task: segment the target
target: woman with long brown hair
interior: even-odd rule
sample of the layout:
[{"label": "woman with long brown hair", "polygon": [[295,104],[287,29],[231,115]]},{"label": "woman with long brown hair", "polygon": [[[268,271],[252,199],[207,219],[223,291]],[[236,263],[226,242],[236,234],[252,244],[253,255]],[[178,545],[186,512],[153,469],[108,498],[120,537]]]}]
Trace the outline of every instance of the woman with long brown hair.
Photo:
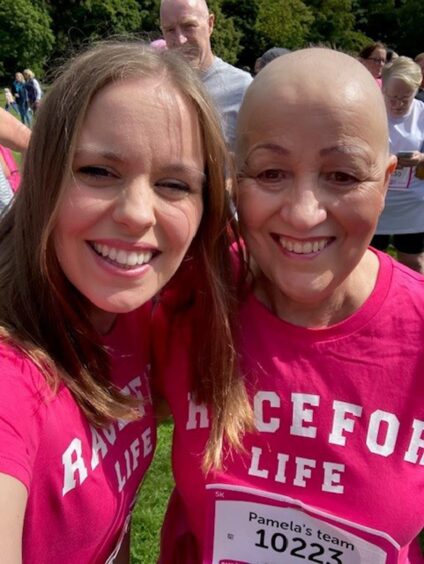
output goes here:
[{"label": "woman with long brown hair", "polygon": [[226,150],[217,118],[194,72],[174,54],[156,52],[138,43],[114,42],[93,47],[67,64],[42,101],[26,158],[21,189],[0,223],[0,552],[3,562],[105,563],[120,553],[121,562],[129,559],[122,545],[138,486],[151,460],[155,445],[155,428],[149,388],[150,299],[169,281],[187,254],[204,274],[203,296],[210,308],[211,327],[217,329],[212,347],[205,349],[205,355],[219,354],[213,368],[223,372],[232,358],[227,349],[230,321],[227,310],[229,280],[227,219],[228,215],[225,192]]}]

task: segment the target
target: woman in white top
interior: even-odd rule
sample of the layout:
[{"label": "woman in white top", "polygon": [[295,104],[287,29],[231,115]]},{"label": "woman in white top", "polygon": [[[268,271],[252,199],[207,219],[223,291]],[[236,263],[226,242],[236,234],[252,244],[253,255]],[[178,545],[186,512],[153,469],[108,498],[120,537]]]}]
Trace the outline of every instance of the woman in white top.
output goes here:
[{"label": "woman in white top", "polygon": [[393,235],[392,242],[397,251],[398,260],[413,269],[424,273],[424,181],[421,172],[424,167],[424,102],[414,99],[422,80],[421,68],[409,57],[400,57],[383,70],[383,92],[389,120],[390,151],[398,156],[398,167],[392,176],[385,202],[385,208],[380,218],[372,245],[381,250],[386,250]]}]

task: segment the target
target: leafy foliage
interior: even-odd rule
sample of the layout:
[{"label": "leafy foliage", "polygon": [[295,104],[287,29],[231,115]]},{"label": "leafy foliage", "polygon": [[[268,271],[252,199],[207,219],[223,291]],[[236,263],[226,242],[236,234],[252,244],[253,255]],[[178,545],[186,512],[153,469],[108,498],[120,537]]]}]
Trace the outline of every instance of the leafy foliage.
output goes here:
[{"label": "leafy foliage", "polygon": [[138,30],[141,24],[142,16],[137,0],[83,0],[79,1],[71,0],[56,0],[51,2],[50,7],[53,23],[52,28],[56,38],[56,56],[66,56],[80,49],[83,44],[113,36],[130,34]]},{"label": "leafy foliage", "polygon": [[[209,7],[216,17],[216,26],[211,40],[215,53],[231,63],[252,68],[257,57],[273,45],[295,49],[314,44],[323,44],[355,54],[368,42],[380,40],[401,54],[414,56],[423,50],[422,33],[424,26],[424,0],[208,0]],[[120,35],[136,35],[149,40],[160,37],[159,14],[160,0],[0,0],[0,75],[11,77],[17,69],[29,66],[39,75],[46,63],[57,57],[65,58],[83,45],[97,39]]]},{"label": "leafy foliage", "polygon": [[227,17],[221,9],[221,0],[210,0],[208,3],[209,9],[215,16],[215,27],[212,36],[212,47],[216,55],[232,64],[236,63],[241,49],[240,42],[242,35],[241,30],[237,29],[234,21],[232,17]]},{"label": "leafy foliage", "polygon": [[258,0],[259,9],[255,27],[258,31],[262,33],[269,39],[272,44],[290,49],[297,48],[303,45],[306,41],[309,29],[314,21],[313,11],[300,0],[286,0],[282,2],[279,0]]},{"label": "leafy foliage", "polygon": [[54,42],[54,36],[51,30],[51,19],[47,11],[42,5],[26,0],[1,0],[0,5],[0,75],[9,79],[17,71],[21,71],[28,66],[38,75],[42,74],[43,65],[50,53]]}]

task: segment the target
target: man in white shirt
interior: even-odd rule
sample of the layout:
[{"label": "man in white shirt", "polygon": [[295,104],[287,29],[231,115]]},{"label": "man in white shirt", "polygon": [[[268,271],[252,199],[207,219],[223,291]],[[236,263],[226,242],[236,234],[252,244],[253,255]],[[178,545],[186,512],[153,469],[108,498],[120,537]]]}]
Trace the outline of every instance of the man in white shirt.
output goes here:
[{"label": "man in white shirt", "polygon": [[210,40],[214,27],[214,14],[210,13],[205,0],[162,0],[160,10],[160,17],[162,32],[167,45],[168,49],[178,49],[189,61],[192,66],[198,69],[202,80],[220,114],[224,133],[227,142],[230,147],[234,145],[237,114],[246,90],[252,80],[251,75],[225,62],[213,54]]}]

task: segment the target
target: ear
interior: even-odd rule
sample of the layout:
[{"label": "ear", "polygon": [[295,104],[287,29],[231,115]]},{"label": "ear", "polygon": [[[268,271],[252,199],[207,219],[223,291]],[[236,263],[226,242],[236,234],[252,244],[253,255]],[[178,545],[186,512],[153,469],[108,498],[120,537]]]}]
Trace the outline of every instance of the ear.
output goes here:
[{"label": "ear", "polygon": [[215,15],[212,13],[211,12],[208,16],[208,23],[209,31],[209,35],[211,35],[213,31],[215,22]]},{"label": "ear", "polygon": [[398,160],[396,156],[396,155],[391,154],[393,155],[390,155],[388,163],[386,168],[384,185],[385,189],[386,192],[387,190],[390,179],[390,177],[395,170],[397,166]]}]

